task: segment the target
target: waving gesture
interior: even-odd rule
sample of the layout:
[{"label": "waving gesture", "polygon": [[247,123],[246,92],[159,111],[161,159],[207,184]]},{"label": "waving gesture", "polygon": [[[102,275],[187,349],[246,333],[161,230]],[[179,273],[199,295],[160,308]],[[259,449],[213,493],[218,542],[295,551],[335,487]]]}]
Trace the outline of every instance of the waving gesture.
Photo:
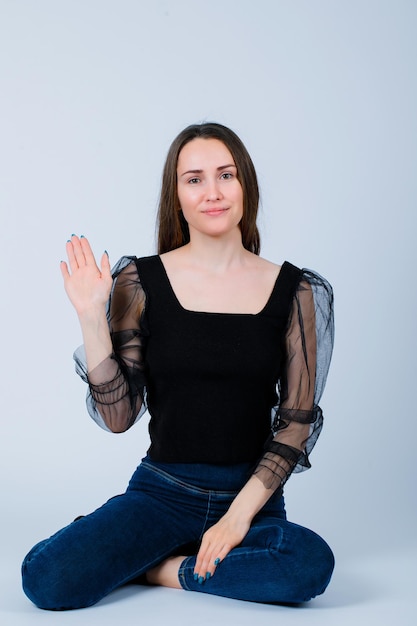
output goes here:
[{"label": "waving gesture", "polygon": [[69,265],[64,261],[61,262],[61,271],[64,281],[65,290],[71,302],[79,315],[95,309],[102,309],[108,299],[112,284],[112,280],[109,261],[107,253],[103,253],[99,269],[88,241],[85,237],[78,237],[73,235],[66,245]]}]

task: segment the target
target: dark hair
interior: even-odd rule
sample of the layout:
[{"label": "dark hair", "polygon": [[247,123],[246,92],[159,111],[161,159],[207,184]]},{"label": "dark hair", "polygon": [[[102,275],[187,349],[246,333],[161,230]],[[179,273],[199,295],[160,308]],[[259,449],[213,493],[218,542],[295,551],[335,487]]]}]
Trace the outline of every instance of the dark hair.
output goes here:
[{"label": "dark hair", "polygon": [[237,170],[237,176],[243,191],[243,215],[240,225],[243,246],[248,250],[256,254],[260,253],[260,237],[256,222],[259,203],[259,190],[255,168],[248,152],[241,140],[232,130],[220,124],[210,122],[191,125],[184,129],[173,141],[168,152],[163,171],[160,198],[158,212],[158,253],[161,254],[178,248],[189,242],[190,238],[188,225],[180,209],[177,188],[177,163],[180,152],[185,145],[195,138],[216,139],[222,142],[229,150],[233,157]]}]

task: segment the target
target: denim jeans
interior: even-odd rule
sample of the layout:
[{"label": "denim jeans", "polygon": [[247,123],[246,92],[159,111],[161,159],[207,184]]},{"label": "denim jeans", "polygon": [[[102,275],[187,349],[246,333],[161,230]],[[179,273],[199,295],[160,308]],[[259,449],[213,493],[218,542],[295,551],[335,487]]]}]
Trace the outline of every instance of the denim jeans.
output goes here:
[{"label": "denim jeans", "polygon": [[180,565],[179,580],[183,589],[244,600],[267,603],[301,603],[325,591],[335,565],[333,555],[325,541],[312,531],[287,521],[282,494],[276,492],[256,516],[246,537],[218,566],[213,577],[201,584],[194,579],[195,555],[204,532],[224,515],[237,493],[249,478],[251,467],[245,464],[224,467],[194,464],[158,464],[146,457],[133,475],[126,492],[113,498],[94,512],[73,522],[49,538],[37,544],[26,557],[22,566],[23,588],[28,597],[40,608],[54,610],[76,609],[93,605],[116,588],[140,578],[147,571],[171,555],[188,555]]}]

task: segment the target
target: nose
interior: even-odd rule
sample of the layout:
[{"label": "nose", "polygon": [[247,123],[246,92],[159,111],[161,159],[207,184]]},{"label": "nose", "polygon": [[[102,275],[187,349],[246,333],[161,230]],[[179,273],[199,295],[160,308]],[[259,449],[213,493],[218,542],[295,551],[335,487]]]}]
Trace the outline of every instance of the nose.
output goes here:
[{"label": "nose", "polygon": [[216,178],[213,180],[209,180],[207,183],[206,193],[206,197],[208,201],[216,201],[222,198],[223,196],[220,189],[219,183]]}]

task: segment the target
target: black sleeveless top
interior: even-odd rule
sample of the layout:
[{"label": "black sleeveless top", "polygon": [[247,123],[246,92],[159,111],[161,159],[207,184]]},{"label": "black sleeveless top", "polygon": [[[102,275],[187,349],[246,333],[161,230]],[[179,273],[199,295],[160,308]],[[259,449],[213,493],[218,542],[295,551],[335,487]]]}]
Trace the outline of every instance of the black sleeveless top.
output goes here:
[{"label": "black sleeveless top", "polygon": [[284,341],[295,290],[300,282],[301,270],[287,262],[283,264],[267,303],[259,314],[236,314],[195,312],[184,309],[176,297],[159,256],[136,259],[137,268],[146,297],[145,318],[148,335],[143,357],[147,387],[147,404],[151,418],[149,426],[151,441],[149,452],[152,459],[162,462],[189,462],[227,464],[257,461],[271,432],[271,411],[277,401],[276,386],[284,364],[285,352]]}]

